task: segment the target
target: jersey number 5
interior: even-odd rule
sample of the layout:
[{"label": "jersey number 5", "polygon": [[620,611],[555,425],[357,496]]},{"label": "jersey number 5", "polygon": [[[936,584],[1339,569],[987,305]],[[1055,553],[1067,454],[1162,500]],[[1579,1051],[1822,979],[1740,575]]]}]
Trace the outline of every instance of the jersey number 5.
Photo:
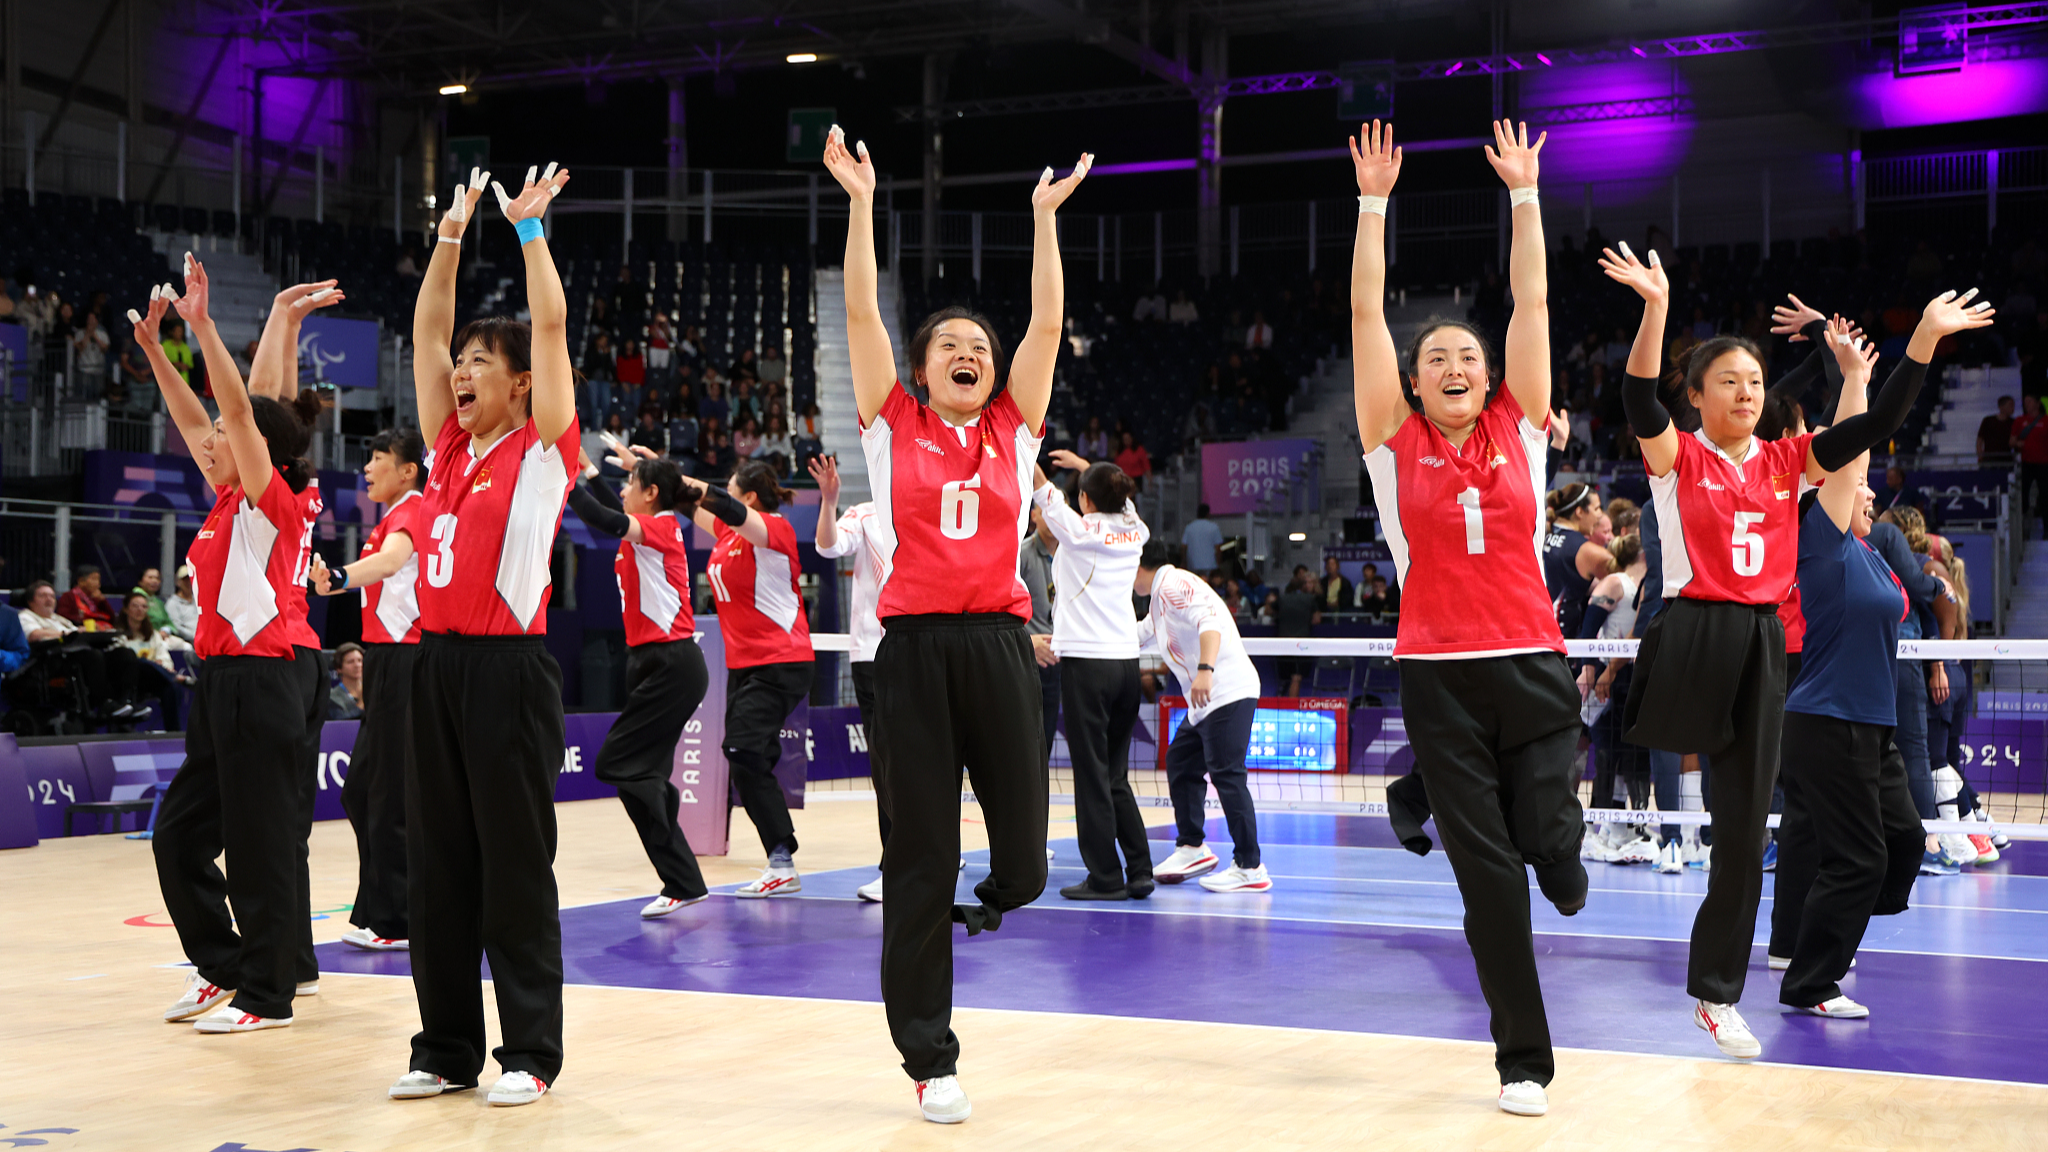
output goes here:
[{"label": "jersey number 5", "polygon": [[979,490],[983,481],[978,474],[969,480],[947,482],[943,485],[940,506],[940,526],[943,537],[955,540],[966,540],[975,536],[978,528]]},{"label": "jersey number 5", "polygon": [[453,574],[452,542],[457,523],[457,515],[445,512],[436,517],[429,536],[435,543],[435,548],[427,558],[426,573],[429,586],[436,588],[445,588],[450,584]]},{"label": "jersey number 5", "polygon": [[1734,572],[1740,576],[1755,576],[1762,572],[1764,564],[1765,543],[1763,538],[1752,530],[1752,526],[1766,518],[1764,513],[1738,511],[1733,514],[1732,547]]},{"label": "jersey number 5", "polygon": [[1467,487],[1456,496],[1456,503],[1462,508],[1468,556],[1485,554],[1485,541],[1479,490],[1475,487]]}]

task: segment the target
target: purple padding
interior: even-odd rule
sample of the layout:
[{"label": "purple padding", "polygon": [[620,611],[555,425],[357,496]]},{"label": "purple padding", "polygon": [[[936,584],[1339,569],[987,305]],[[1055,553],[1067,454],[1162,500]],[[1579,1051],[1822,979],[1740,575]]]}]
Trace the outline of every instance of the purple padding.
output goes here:
[{"label": "purple padding", "polygon": [[64,836],[64,814],[69,804],[96,799],[90,787],[89,779],[76,744],[54,744],[22,747],[20,755],[38,834],[43,839],[54,839]]},{"label": "purple padding", "polygon": [[31,801],[32,789],[28,782],[24,764],[13,733],[0,733],[0,849],[37,846],[39,838],[35,808]]}]

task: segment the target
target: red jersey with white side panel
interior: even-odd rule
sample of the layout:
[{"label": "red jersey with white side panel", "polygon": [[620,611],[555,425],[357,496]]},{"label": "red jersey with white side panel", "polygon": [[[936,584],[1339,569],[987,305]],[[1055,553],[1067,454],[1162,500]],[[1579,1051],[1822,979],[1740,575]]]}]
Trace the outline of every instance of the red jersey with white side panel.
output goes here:
[{"label": "red jersey with white side panel", "polygon": [[390,536],[403,533],[411,539],[414,551],[402,566],[388,578],[361,587],[362,640],[366,643],[394,643],[417,644],[420,634],[420,612],[418,592],[419,559],[425,540],[417,525],[425,502],[418,491],[408,491],[392,504],[362,546],[361,557],[374,556]]},{"label": "red jersey with white side panel", "polygon": [[1757,605],[1782,605],[1788,598],[1797,575],[1799,498],[1805,487],[1805,464],[1813,433],[1771,441],[1752,438],[1746,459],[1736,462],[1699,432],[1679,436],[1676,463],[1666,475],[1649,479],[1660,527],[1666,596]]},{"label": "red jersey with white side panel", "polygon": [[894,615],[1006,613],[1030,619],[1031,597],[1018,571],[1018,548],[1027,526],[1031,473],[1042,438],[1025,425],[1021,411],[1007,391],[995,397],[975,420],[956,429],[897,384],[861,437],[876,509],[868,530],[874,536],[882,573],[877,613],[884,623]]},{"label": "red jersey with white side panel", "polygon": [[294,657],[293,646],[319,647],[305,621],[304,581],[312,519],[320,508],[317,485],[295,494],[275,469],[260,501],[250,505],[241,486],[216,487],[216,502],[188,551],[199,613],[194,646],[198,657],[235,656]]},{"label": "red jersey with white side panel", "polygon": [[1502,387],[1482,411],[1475,428],[1461,446],[1454,446],[1423,414],[1411,413],[1391,438],[1364,457],[1373,482],[1381,523],[1395,561],[1402,599],[1395,658],[1466,659],[1565,649],[1545,580],[1540,556],[1547,526],[1540,497],[1545,485],[1546,431],[1528,421],[1509,390]]},{"label": "red jersey with white side panel", "polygon": [[853,558],[850,627],[853,662],[872,662],[884,632],[877,611],[882,568],[874,537],[868,530],[874,519],[875,505],[870,500],[848,508],[836,522],[837,537],[833,547],[817,549],[822,558]]},{"label": "red jersey with white side panel", "polygon": [[631,518],[641,526],[642,544],[623,537],[614,563],[621,595],[626,643],[629,647],[689,639],[695,635],[684,527],[672,511],[651,515],[635,515]]},{"label": "red jersey with white side panel", "polygon": [[578,469],[579,430],[573,420],[557,442],[545,445],[532,418],[478,455],[471,437],[451,414],[437,437],[428,464],[430,479],[420,517],[426,538],[414,535],[424,577],[419,586],[422,631],[472,636],[546,634],[551,583],[549,560],[569,487]]},{"label": "red jersey with white side panel", "polygon": [[797,580],[799,565],[795,530],[785,518],[771,513],[759,513],[768,530],[768,545],[759,548],[728,524],[715,520],[716,543],[707,566],[707,576],[716,601],[727,668],[738,668],[813,660],[814,656]]}]

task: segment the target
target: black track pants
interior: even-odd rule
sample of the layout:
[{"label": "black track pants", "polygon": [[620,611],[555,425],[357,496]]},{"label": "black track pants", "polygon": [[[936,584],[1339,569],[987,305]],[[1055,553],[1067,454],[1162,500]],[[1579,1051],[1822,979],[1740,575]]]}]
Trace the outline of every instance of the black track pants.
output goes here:
[{"label": "black track pants", "polygon": [[622,802],[662,883],[661,895],[675,899],[696,899],[708,894],[696,857],[677,823],[681,796],[672,782],[676,748],[686,725],[701,703],[708,687],[708,673],[702,651],[694,639],[634,646],[627,657],[627,701],[598,754],[594,770],[597,779],[617,788]]},{"label": "black track pants", "polygon": [[321,649],[295,646],[293,665],[302,716],[302,736],[298,746],[294,769],[300,784],[300,799],[296,822],[298,900],[301,918],[295,967],[298,983],[317,982],[320,973],[311,930],[309,841],[320,783],[319,759],[331,685],[327,657]]},{"label": "black track pants", "polygon": [[488,959],[504,1043],[492,1053],[506,1071],[522,1070],[553,1084],[563,1058],[562,957],[558,894],[552,864],[556,846],[554,794],[565,751],[560,672],[540,637],[467,637],[428,633],[419,646],[412,725],[415,768],[406,791],[412,970],[423,1025],[412,1041],[411,1069],[434,1073],[458,1084],[475,1084],[484,1065],[486,1041],[479,959]]},{"label": "black track pants", "polygon": [[798,847],[788,803],[773,772],[782,755],[781,735],[785,721],[810,691],[815,663],[805,661],[732,668],[728,672],[723,750],[729,765],[730,777],[760,837],[765,852],[771,855],[780,846],[794,853]]},{"label": "black track pants", "polygon": [[1166,768],[1177,827],[1176,845],[1199,846],[1205,842],[1205,802],[1209,782],[1215,786],[1233,843],[1235,864],[1249,870],[1261,864],[1252,797],[1248,786],[1245,759],[1258,700],[1248,698],[1215,707],[1198,725],[1185,720],[1168,744]]},{"label": "black track pants", "polygon": [[[874,664],[876,727],[870,737],[884,752],[892,830],[885,852],[881,986],[889,1025],[907,1073],[919,1080],[954,1074],[960,1045],[950,1027],[953,979],[953,922],[966,923],[970,935],[999,926],[1003,914],[1037,899],[1046,879],[1047,788],[1040,760],[1040,684],[1023,621],[1007,614],[891,616]],[[990,875],[974,888],[979,905],[954,905],[960,849],[960,774],[964,765],[981,808],[990,845]]]},{"label": "black track pants", "polygon": [[1779,995],[1784,1004],[1812,1008],[1841,994],[1838,981],[1846,974],[1872,917],[1905,911],[1924,851],[1924,831],[1910,793],[1906,768],[1891,728],[1790,711],[1785,717],[1783,782],[1785,799],[1771,928],[1771,954],[1791,958]]},{"label": "black track pants", "polygon": [[[165,792],[151,845],[162,894],[187,958],[210,983],[237,990],[233,1007],[268,1019],[289,1017],[301,964],[300,941],[310,930],[303,878],[305,844],[298,816],[308,786],[300,771],[305,719],[300,697],[303,671],[299,661],[280,657],[216,656],[201,663],[186,736],[186,760]],[[225,851],[226,875],[214,862]]]},{"label": "black track pants", "polygon": [[871,781],[877,796],[877,812],[880,843],[886,848],[891,829],[885,778],[881,757],[875,743],[875,707],[874,666],[872,661],[861,661],[850,664],[851,677],[871,767]]},{"label": "black track pants", "polygon": [[355,834],[359,859],[358,886],[350,922],[386,939],[408,939],[405,797],[407,777],[413,773],[410,722],[418,647],[414,644],[377,643],[365,645],[363,683],[364,709],[340,797]]},{"label": "black track pants", "polygon": [[1584,815],[1576,793],[1575,755],[1580,729],[1578,692],[1562,655],[1545,653],[1473,659],[1399,661],[1403,715],[1436,826],[1465,905],[1464,926],[1491,1019],[1500,1082],[1551,1082],[1556,1066],[1535,960],[1526,867],[1533,867],[1542,894],[1563,909],[1583,903],[1589,882],[1580,855]]},{"label": "black track pants", "polygon": [[1138,661],[1071,657],[1060,660],[1062,705],[1073,769],[1075,814],[1079,848],[1090,886],[1102,890],[1121,888],[1129,880],[1151,877],[1153,868],[1145,827],[1128,780],[1129,745],[1141,701]]}]

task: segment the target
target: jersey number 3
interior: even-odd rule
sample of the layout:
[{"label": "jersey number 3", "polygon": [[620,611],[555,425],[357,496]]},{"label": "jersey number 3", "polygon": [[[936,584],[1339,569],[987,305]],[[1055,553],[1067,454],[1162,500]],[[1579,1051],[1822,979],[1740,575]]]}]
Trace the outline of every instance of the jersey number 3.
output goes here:
[{"label": "jersey number 3", "polygon": [[942,488],[939,515],[942,535],[949,539],[964,540],[974,538],[978,529],[979,492],[983,480],[978,474],[969,480],[946,482]]},{"label": "jersey number 3", "polygon": [[1738,511],[1733,514],[1732,545],[1732,559],[1734,572],[1738,575],[1747,577],[1759,575],[1764,567],[1765,544],[1763,537],[1752,531],[1752,526],[1766,518],[1764,513]]},{"label": "jersey number 3", "polygon": [[436,543],[433,552],[428,556],[426,568],[427,579],[430,586],[436,588],[446,588],[452,580],[454,564],[452,553],[452,544],[458,517],[452,513],[443,513],[436,517],[429,536]]}]

